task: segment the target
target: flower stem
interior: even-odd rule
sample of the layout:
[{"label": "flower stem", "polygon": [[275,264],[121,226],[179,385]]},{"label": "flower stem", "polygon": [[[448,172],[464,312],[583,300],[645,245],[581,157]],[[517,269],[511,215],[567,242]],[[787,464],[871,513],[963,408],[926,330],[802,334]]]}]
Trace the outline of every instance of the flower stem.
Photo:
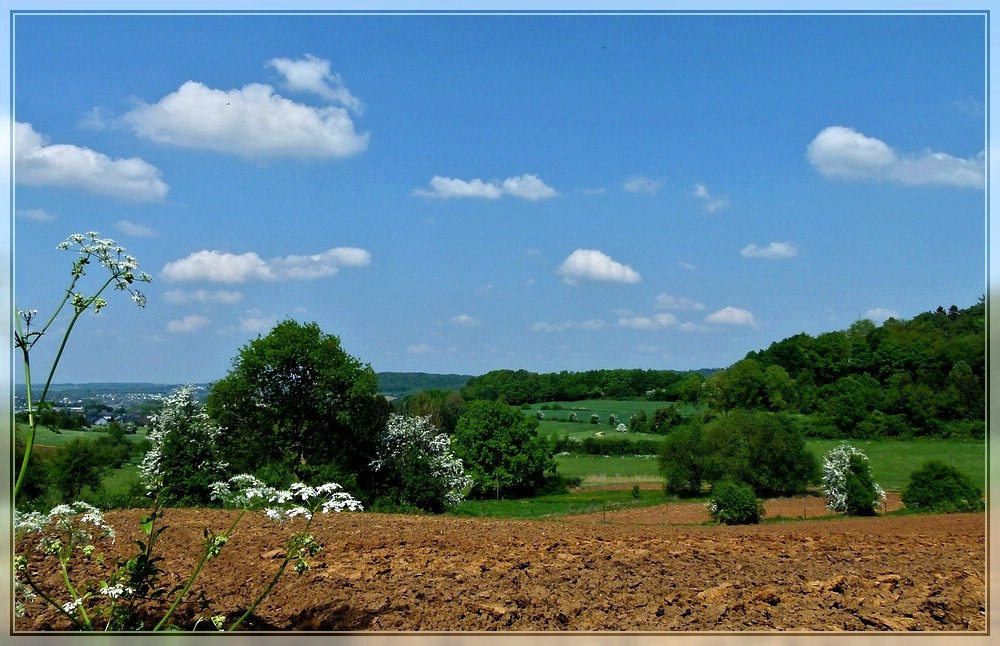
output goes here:
[{"label": "flower stem", "polygon": [[[173,614],[192,585],[208,558],[212,547],[211,543],[207,541],[204,552],[188,580],[163,618],[157,624],[153,629],[154,632],[159,631]],[[245,508],[222,536],[228,538],[246,512]]]},{"label": "flower stem", "polygon": [[[65,583],[73,601],[75,602],[79,597],[75,588],[70,581],[66,564],[68,558],[68,554],[65,558],[61,557],[60,560],[60,564],[63,577]],[[92,630],[92,624],[82,603],[76,607],[78,607],[84,623],[83,629],[87,630]]]},{"label": "flower stem", "polygon": [[244,620],[253,613],[263,600],[267,597],[282,575],[293,555],[293,547],[297,545],[298,539],[306,534],[312,522],[312,518],[310,518],[304,529],[290,540],[286,547],[286,556],[275,575],[271,579],[267,586],[250,607],[246,611],[229,629],[229,631],[235,631]]}]

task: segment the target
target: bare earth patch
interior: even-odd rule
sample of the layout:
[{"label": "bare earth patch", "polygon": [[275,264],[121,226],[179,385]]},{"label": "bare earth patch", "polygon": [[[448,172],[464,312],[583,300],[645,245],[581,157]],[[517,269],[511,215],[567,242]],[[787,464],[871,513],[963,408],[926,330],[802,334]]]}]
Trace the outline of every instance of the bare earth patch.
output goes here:
[{"label": "bare earth patch", "polygon": [[[985,631],[985,514],[968,514],[841,518],[738,527],[699,525],[708,518],[702,502],[673,504],[606,513],[542,521],[523,521],[348,513],[317,517],[312,535],[326,547],[313,561],[313,569],[299,576],[290,569],[246,625],[247,630],[346,631],[368,630],[399,631],[560,630],[725,631]],[[209,600],[209,610],[188,607],[177,622],[189,628],[200,615],[225,614],[232,620],[238,617],[278,567],[280,549],[294,526],[276,526],[257,514],[246,516],[220,557],[206,566],[192,590]],[[221,531],[234,515],[226,510],[168,510],[160,545],[166,572],[188,573],[201,552],[203,526]],[[68,622],[36,600],[16,625],[17,631],[66,630]],[[822,499],[805,497],[766,502],[769,517],[823,516]],[[117,543],[99,546],[107,554],[126,552],[142,512],[110,512],[105,516],[120,534]],[[51,560],[43,562],[35,555],[30,569],[54,590],[63,592]],[[87,565],[95,576],[103,574],[96,565]]]}]

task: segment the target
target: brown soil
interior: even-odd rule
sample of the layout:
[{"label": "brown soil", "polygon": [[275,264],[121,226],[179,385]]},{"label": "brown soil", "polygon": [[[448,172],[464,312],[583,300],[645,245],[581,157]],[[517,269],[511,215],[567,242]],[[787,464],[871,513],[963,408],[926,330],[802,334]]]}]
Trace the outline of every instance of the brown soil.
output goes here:
[{"label": "brown soil", "polygon": [[[311,532],[324,547],[302,576],[289,569],[244,627],[256,631],[483,631],[619,631],[866,631],[985,631],[985,514],[924,515],[807,520],[738,527],[703,525],[709,516],[700,502],[675,504],[540,521],[524,521],[345,513],[317,517]],[[189,595],[192,600],[203,592],[209,608],[188,607],[176,615],[179,624],[190,629],[197,618],[223,613],[231,622],[241,615],[281,564],[286,538],[302,524],[275,525],[256,513],[245,517],[218,559],[208,562]],[[168,510],[158,548],[168,586],[181,581],[174,573],[189,573],[200,553],[205,526],[221,532],[234,517],[233,512],[214,510]],[[109,512],[105,517],[119,532],[117,543],[100,545],[106,556],[131,554],[141,512]],[[821,498],[805,497],[766,502],[767,517],[799,518],[825,515]],[[37,599],[15,626],[20,631],[67,629],[69,623]],[[52,560],[33,553],[30,571],[65,602],[66,597]],[[78,565],[71,575],[77,581],[108,576],[97,564]]]}]

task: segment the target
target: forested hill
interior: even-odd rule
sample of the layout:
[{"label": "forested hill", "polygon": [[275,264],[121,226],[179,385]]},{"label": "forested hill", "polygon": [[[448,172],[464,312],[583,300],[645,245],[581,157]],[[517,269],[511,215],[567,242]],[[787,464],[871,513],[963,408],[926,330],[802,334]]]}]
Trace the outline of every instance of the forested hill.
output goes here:
[{"label": "forested hill", "polygon": [[[536,373],[523,370],[496,370],[471,379],[460,392],[466,401],[503,399],[511,405],[551,401],[574,401],[586,399],[646,397],[653,400],[677,399],[685,384],[699,385],[705,376],[712,374],[715,370],[706,370],[683,372],[667,370],[613,369],[580,372]],[[686,377],[698,377],[693,382]]]},{"label": "forested hill", "polygon": [[985,303],[982,299],[969,308],[939,307],[907,321],[889,319],[879,327],[869,320],[857,321],[845,330],[812,336],[802,333],[774,343],[765,350],[754,352],[708,379],[698,399],[719,410],[750,409],[817,414],[836,426],[836,432],[855,437],[934,435],[983,435],[985,414]]},{"label": "forested hill", "polygon": [[420,372],[381,372],[377,373],[379,383],[379,393],[398,398],[426,390],[436,390],[457,391],[465,385],[473,376],[467,375],[445,374],[432,374]]}]

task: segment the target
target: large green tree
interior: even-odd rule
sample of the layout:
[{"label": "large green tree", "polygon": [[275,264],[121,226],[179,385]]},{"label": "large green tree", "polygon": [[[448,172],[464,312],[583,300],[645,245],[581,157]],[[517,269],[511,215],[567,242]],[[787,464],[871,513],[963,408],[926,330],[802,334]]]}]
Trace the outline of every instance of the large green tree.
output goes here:
[{"label": "large green tree", "polygon": [[452,449],[464,464],[466,473],[472,478],[472,496],[485,497],[490,495],[523,496],[532,495],[544,485],[546,473],[555,473],[556,467],[551,442],[537,434],[538,422],[500,400],[469,402],[457,425],[452,441]]},{"label": "large green tree", "polygon": [[325,479],[336,478],[344,487],[355,488],[361,486],[375,454],[376,438],[392,410],[383,397],[376,395],[377,378],[371,367],[346,353],[337,337],[323,332],[316,323],[301,324],[291,319],[276,325],[267,336],[258,338],[241,348],[228,375],[213,386],[207,402],[208,413],[224,428],[218,439],[219,450],[234,471],[282,473],[305,480],[314,475]]}]

